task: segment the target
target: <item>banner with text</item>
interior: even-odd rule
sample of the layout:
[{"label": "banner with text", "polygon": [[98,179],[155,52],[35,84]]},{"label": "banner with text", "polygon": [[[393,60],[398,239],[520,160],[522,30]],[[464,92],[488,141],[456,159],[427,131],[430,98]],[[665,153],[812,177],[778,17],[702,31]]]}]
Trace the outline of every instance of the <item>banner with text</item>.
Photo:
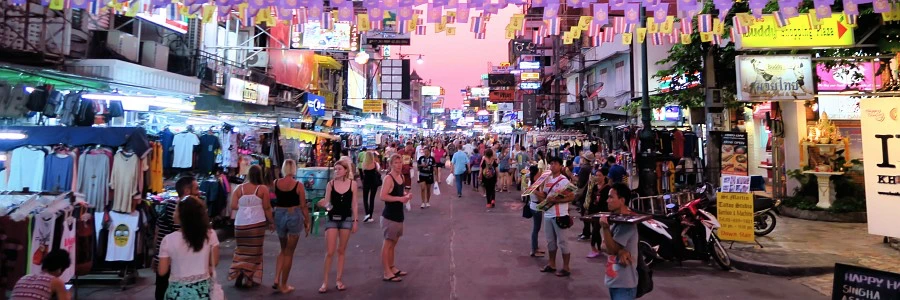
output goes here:
[{"label": "banner with text", "polygon": [[532,94],[523,95],[522,109],[523,115],[522,121],[524,125],[528,126],[532,126],[536,125],[537,118],[538,114],[537,110],[536,95]]},{"label": "banner with text", "polygon": [[866,201],[868,226],[868,232],[874,235],[887,236],[900,238],[900,222],[897,217],[897,212],[900,212],[900,181],[896,180],[900,177],[900,145],[900,98],[889,98],[865,99],[860,101],[863,157],[869,157],[864,160]]},{"label": "banner with text", "polygon": [[836,263],[834,273],[832,295],[832,300],[865,299],[900,299],[900,274],[877,270],[867,268]]},{"label": "banner with text", "polygon": [[718,231],[718,237],[722,240],[745,242],[755,242],[754,227],[754,219],[753,194],[747,193],[729,193],[719,192],[717,195],[717,218],[721,225]]},{"label": "banner with text", "polygon": [[720,149],[720,155],[721,161],[720,166],[722,175],[731,175],[748,176],[748,163],[749,159],[748,152],[748,140],[747,133],[741,132],[726,132],[722,134],[722,141]]},{"label": "banner with text", "polygon": [[383,102],[382,100],[374,99],[368,99],[363,101],[363,113],[383,113]]},{"label": "banner with text", "polygon": [[737,100],[742,101],[777,101],[810,100],[815,96],[814,85],[813,69],[810,55],[740,55],[735,58],[737,74],[736,78],[737,84]]}]

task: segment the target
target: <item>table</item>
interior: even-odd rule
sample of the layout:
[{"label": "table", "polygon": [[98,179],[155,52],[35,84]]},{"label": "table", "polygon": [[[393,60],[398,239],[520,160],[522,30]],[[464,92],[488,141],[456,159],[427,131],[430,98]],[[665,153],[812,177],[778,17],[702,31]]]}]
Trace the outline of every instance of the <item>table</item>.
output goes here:
[{"label": "table", "polygon": [[817,207],[825,209],[830,208],[836,196],[836,191],[835,191],[833,182],[831,180],[831,176],[836,175],[843,175],[845,172],[824,172],[808,171],[804,171],[803,174],[812,174],[817,177],[818,185],[818,200]]}]

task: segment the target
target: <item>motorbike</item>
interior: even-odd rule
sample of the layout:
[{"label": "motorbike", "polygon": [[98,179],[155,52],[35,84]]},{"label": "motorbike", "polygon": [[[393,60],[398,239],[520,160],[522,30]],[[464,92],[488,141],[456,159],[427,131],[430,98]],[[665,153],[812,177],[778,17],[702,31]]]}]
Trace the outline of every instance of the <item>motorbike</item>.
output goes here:
[{"label": "motorbike", "polygon": [[[658,261],[662,260],[679,262],[692,259],[708,261],[711,256],[722,270],[729,270],[733,267],[729,256],[716,233],[720,225],[716,217],[706,210],[711,201],[706,196],[701,197],[683,205],[673,212],[665,215],[654,215],[652,219],[643,222],[638,226],[639,234],[639,249],[646,264],[651,266]],[[701,187],[697,194],[704,195],[705,187]]]}]

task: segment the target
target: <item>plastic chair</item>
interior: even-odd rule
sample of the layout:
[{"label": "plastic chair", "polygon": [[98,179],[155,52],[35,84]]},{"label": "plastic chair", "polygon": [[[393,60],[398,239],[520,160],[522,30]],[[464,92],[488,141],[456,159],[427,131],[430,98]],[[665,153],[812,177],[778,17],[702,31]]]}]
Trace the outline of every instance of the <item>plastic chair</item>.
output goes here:
[{"label": "plastic chair", "polygon": [[314,236],[319,236],[319,221],[320,217],[323,217],[328,213],[323,209],[317,206],[317,202],[325,197],[313,197],[308,199],[308,205],[310,209],[310,216],[312,219],[311,223],[312,227],[312,232]]}]

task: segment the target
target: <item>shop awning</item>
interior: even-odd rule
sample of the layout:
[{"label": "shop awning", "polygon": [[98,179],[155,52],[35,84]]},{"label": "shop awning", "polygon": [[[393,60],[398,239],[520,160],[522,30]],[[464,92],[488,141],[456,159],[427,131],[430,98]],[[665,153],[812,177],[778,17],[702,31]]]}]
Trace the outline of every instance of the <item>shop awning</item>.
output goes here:
[{"label": "shop awning", "polygon": [[50,146],[60,144],[71,146],[98,145],[113,147],[126,145],[138,153],[143,153],[150,148],[144,128],[136,127],[109,127],[105,128],[95,127],[70,127],[48,126],[7,126],[0,129],[0,133],[21,135],[21,138],[13,139],[0,139],[0,151],[9,151],[22,146]]},{"label": "shop awning", "polygon": [[0,64],[0,80],[14,84],[23,83],[30,86],[34,86],[42,84],[49,84],[54,86],[58,89],[67,90],[107,90],[110,86],[106,83],[95,79],[61,72],[54,70],[4,64]]},{"label": "shop awning", "polygon": [[326,68],[335,70],[339,70],[342,69],[342,64],[333,58],[329,56],[319,55],[315,55],[315,59],[319,66]]},{"label": "shop awning", "polygon": [[312,143],[314,143],[318,137],[319,138],[335,140],[339,140],[339,137],[334,135],[318,132],[307,130],[291,128],[281,128],[281,136],[287,138],[292,139],[296,139]]}]

